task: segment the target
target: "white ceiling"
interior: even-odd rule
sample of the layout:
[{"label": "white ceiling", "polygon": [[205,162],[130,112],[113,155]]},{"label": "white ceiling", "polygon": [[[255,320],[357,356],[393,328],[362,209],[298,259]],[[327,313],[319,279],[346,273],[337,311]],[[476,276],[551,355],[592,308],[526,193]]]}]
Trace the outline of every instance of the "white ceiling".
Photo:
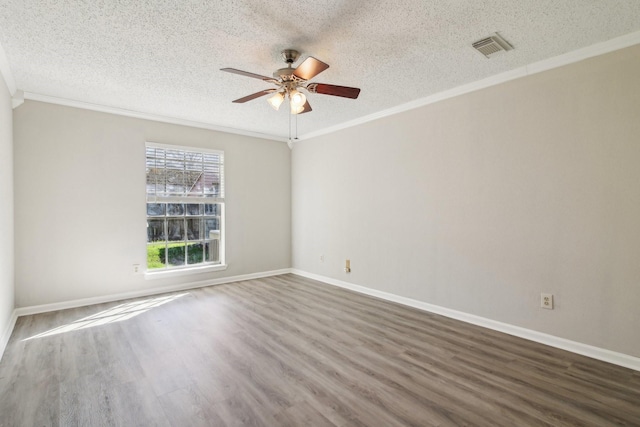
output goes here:
[{"label": "white ceiling", "polygon": [[[523,66],[640,30],[640,0],[390,0],[368,1],[328,0],[221,0],[217,1],[137,0],[0,0],[0,45],[4,50],[18,89],[32,93],[199,122],[278,137],[287,137],[289,118],[285,108],[277,112],[266,103],[266,96],[243,104],[231,104],[232,100],[271,87],[263,81],[218,71],[226,66],[268,76],[283,65],[279,52],[286,47],[301,50],[301,60],[311,55],[329,64],[330,68],[315,78],[315,82],[359,87],[363,90],[357,100],[314,94],[307,96],[314,110],[298,117],[298,131],[302,136]],[[489,60],[471,48],[471,43],[498,32],[516,48]]]}]

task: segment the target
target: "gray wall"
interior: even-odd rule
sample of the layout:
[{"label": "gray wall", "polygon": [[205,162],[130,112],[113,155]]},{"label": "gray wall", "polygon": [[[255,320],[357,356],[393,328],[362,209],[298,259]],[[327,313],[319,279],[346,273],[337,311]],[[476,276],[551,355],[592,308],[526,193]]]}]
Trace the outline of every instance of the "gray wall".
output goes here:
[{"label": "gray wall", "polygon": [[[640,46],[633,47],[513,81],[296,144],[292,157],[293,261],[294,268],[639,357],[640,345],[637,329],[640,318]],[[552,311],[540,309],[540,292],[554,293],[557,307]],[[342,271],[346,257],[352,260],[352,272],[349,276]]]},{"label": "gray wall", "polygon": [[[13,177],[13,148],[12,125],[12,111],[11,98],[2,76],[0,74],[0,339],[4,338],[14,307],[14,200]],[[3,348],[0,344],[0,353]]]},{"label": "gray wall", "polygon": [[[15,245],[16,305],[21,307],[138,291],[184,283],[275,270],[290,267],[291,255],[290,151],[284,143],[125,117],[31,101],[27,101],[14,111],[15,165]],[[226,238],[227,270],[165,279],[145,280],[142,274],[134,275],[132,264],[146,265],[145,168],[145,141],[225,150],[226,208]]]}]

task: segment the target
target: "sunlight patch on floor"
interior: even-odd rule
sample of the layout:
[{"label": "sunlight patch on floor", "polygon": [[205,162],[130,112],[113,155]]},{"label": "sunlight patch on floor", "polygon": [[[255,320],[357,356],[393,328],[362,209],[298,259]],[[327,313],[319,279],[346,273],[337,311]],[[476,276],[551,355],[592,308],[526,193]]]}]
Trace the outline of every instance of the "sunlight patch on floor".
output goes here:
[{"label": "sunlight patch on floor", "polygon": [[144,300],[140,300],[122,304],[98,313],[58,327],[22,340],[27,341],[33,339],[46,337],[59,334],[78,330],[127,320],[146,312],[151,309],[162,305],[177,299],[189,293],[187,293],[157,297]]}]

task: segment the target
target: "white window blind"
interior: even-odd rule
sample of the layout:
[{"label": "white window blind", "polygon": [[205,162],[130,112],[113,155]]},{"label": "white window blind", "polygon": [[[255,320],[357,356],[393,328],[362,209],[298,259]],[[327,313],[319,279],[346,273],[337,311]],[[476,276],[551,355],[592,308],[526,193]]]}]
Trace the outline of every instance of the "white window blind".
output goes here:
[{"label": "white window blind", "polygon": [[224,202],[224,155],[221,151],[197,149],[197,151],[179,147],[147,143],[146,150],[146,193],[148,202],[170,201],[181,201],[193,203]]},{"label": "white window blind", "polygon": [[153,273],[169,270],[185,270],[206,266],[220,268],[225,266],[224,227],[224,155],[222,151],[200,149],[152,143],[147,143],[146,148],[147,262],[147,270]]}]

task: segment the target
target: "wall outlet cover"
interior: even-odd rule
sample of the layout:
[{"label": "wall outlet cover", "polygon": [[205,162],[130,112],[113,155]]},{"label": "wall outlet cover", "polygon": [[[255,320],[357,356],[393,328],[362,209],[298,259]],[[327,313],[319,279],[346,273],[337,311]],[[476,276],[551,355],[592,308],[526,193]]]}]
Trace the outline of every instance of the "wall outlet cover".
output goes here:
[{"label": "wall outlet cover", "polygon": [[543,293],[541,295],[541,301],[540,303],[542,308],[552,310],[554,307],[553,294]]}]

